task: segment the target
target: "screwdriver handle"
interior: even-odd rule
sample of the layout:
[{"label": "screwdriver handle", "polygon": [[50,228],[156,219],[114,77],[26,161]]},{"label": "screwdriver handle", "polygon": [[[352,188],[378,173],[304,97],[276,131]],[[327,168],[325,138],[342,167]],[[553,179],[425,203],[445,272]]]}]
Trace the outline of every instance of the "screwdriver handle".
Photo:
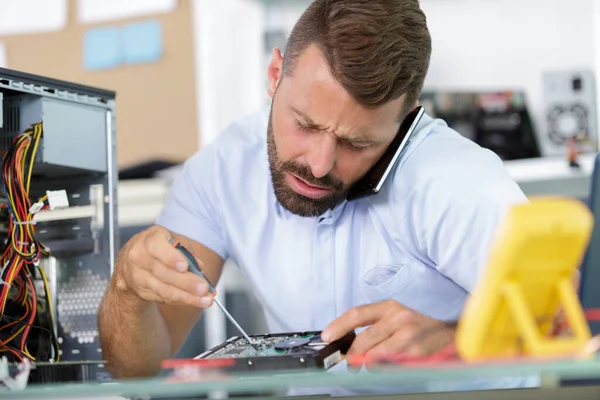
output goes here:
[{"label": "screwdriver handle", "polygon": [[200,268],[195,258],[192,253],[177,241],[173,238],[169,238],[169,243],[176,249],[182,253],[182,254],[187,260],[192,272],[198,275],[204,279],[208,284],[210,293],[216,296],[216,290],[215,288]]}]

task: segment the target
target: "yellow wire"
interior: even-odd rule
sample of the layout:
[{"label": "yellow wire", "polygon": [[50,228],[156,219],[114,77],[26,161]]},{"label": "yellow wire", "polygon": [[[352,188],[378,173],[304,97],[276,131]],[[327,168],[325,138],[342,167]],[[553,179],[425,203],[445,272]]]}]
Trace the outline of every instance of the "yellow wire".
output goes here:
[{"label": "yellow wire", "polygon": [[[26,325],[22,325],[14,334],[4,341],[7,345],[24,331],[26,327]],[[28,287],[29,286],[25,285],[25,293],[24,298],[22,304],[23,305],[26,303],[28,295]],[[33,356],[29,356],[29,357],[33,360]],[[19,321],[22,322],[24,321]]]},{"label": "yellow wire", "polygon": [[17,332],[10,337],[5,341],[6,344],[10,343],[10,341],[14,340],[17,336],[23,332],[25,328],[25,325],[22,326],[22,327],[17,330]]},{"label": "yellow wire", "polygon": [[29,293],[28,290],[29,290],[27,285],[25,283],[24,285],[25,295],[23,296],[23,300],[21,304],[23,306],[25,306]]},{"label": "yellow wire", "polygon": [[[22,194],[25,198],[21,199],[24,204],[28,204],[32,173],[35,162],[35,158],[42,135],[42,123],[34,124],[32,135],[23,135],[18,138],[15,145],[22,148],[23,154],[27,154],[33,142],[33,150],[27,167],[26,162],[26,157],[22,157],[19,166],[21,171],[26,172],[25,189]],[[9,195],[7,200],[14,211],[15,227],[18,231],[19,242],[24,242],[26,231],[33,239],[34,235],[34,231],[32,226],[28,224],[20,224],[17,222],[25,222],[18,219],[14,201],[13,182],[12,174],[7,175],[7,183]],[[50,316],[51,329],[54,329],[54,313],[53,313],[51,296],[47,279],[43,269],[38,266],[44,283]],[[11,239],[13,247],[18,254],[24,257],[30,257],[35,253],[35,249],[31,246],[31,253],[26,253],[19,248],[15,242],[17,235],[12,235]],[[8,280],[9,284],[14,281],[16,268],[14,264],[11,265]],[[5,342],[8,343],[24,331],[25,324]],[[26,344],[24,349],[21,353],[35,362],[35,358],[30,354]],[[54,334],[57,354],[54,354],[57,362],[60,358],[60,353],[58,350],[58,343]],[[6,296],[4,301],[1,305],[1,312],[3,315],[8,296]],[[33,215],[29,212],[26,217],[27,222],[32,221]],[[26,284],[25,289],[24,303],[26,302],[28,294],[28,288]],[[45,201],[47,198],[47,194],[38,201]],[[30,272],[25,264],[25,272]],[[46,255],[47,251],[40,249]],[[37,303],[31,306],[37,308]]]},{"label": "yellow wire", "polygon": [[23,354],[33,361],[35,361],[35,357],[31,356],[27,349],[24,349],[24,350],[20,352]]},{"label": "yellow wire", "polygon": [[[8,282],[11,283],[14,279],[14,274],[15,270],[14,266],[11,266],[8,278]],[[3,316],[5,308],[7,299],[8,299],[8,295],[7,295],[2,303],[0,312]]]},{"label": "yellow wire", "polygon": [[[20,145],[22,142],[27,141],[23,152],[26,154],[30,147],[33,140],[34,146],[32,155],[29,161],[29,167],[26,179],[26,186],[24,196],[28,199],[29,190],[30,190],[31,179],[35,158],[42,134],[42,124],[38,124],[34,125],[33,138],[24,135],[19,138],[16,145]],[[16,224],[18,230],[19,242],[24,242],[25,230],[32,238],[34,235],[33,228],[27,223],[24,227],[20,224]],[[35,247],[30,247],[30,252],[26,252],[17,246],[15,235],[13,235],[11,240],[13,247],[18,254],[24,257],[32,257],[35,253]],[[8,185],[10,195],[8,199],[11,205],[13,210],[17,210],[13,201],[13,196],[12,185]],[[26,160],[25,157],[22,157],[21,162],[21,170],[25,172],[26,168],[25,164]],[[26,221],[20,221],[15,215],[16,222],[29,222],[32,220],[32,216],[28,214]],[[47,195],[42,198],[43,200],[47,199]],[[46,254],[48,253],[42,250],[42,253]]]},{"label": "yellow wire", "polygon": [[[26,227],[29,234],[32,239],[35,235],[35,232],[34,232],[32,224],[26,224]],[[49,255],[49,253],[44,250],[44,244],[40,242],[41,249],[39,250],[45,255]],[[29,222],[33,221],[34,214],[28,213],[27,218],[27,222]],[[45,195],[39,199],[38,202],[43,202],[47,200],[48,196],[49,195]]]},{"label": "yellow wire", "polygon": [[[14,214],[15,224],[18,231],[19,237],[19,241],[23,243],[23,233],[22,226],[17,223],[19,222],[23,222],[19,220],[18,215],[14,201],[14,194],[12,190],[12,174],[7,175],[11,184],[8,184],[9,196],[8,200],[10,203]],[[15,241],[15,236],[17,235],[12,235],[11,241],[14,249],[19,254],[25,257],[30,257],[33,253],[28,254],[20,251],[20,250]],[[17,141],[17,147],[26,139],[30,143],[28,136],[22,135]]]},{"label": "yellow wire", "polygon": [[42,131],[41,124],[36,124],[34,128],[34,139],[35,141],[31,159],[30,160],[29,172],[27,178],[26,188],[26,192],[29,193],[31,179],[35,157],[37,153],[37,150],[41,136],[42,136]]},{"label": "yellow wire", "polygon": [[[43,269],[38,264],[38,270],[39,270],[43,280],[46,293],[46,298],[48,303],[50,316],[51,329],[54,329],[54,314],[52,305],[52,301],[47,278]],[[61,360],[60,359],[59,345],[57,340],[55,339],[57,353],[55,356],[57,361]],[[56,339],[56,334],[55,337]]]},{"label": "yellow wire", "polygon": [[[33,141],[35,141],[34,149],[30,158],[29,170],[27,175],[25,191],[23,194],[24,198],[22,201],[24,204],[28,204],[29,198],[30,185],[34,161],[37,149],[40,128],[40,124],[36,124],[34,127],[33,138],[27,142],[24,152],[26,155]],[[24,242],[25,231],[31,234],[32,232],[32,228],[26,224],[23,228],[19,230],[21,237],[21,242]],[[26,171],[26,157],[22,157],[21,160],[22,163],[21,168],[22,171]],[[30,246],[30,253],[23,253],[27,257],[32,256],[35,252],[34,246]],[[29,221],[29,218],[26,219]]]},{"label": "yellow wire", "polygon": [[[37,123],[34,128],[34,141],[35,139],[32,155],[30,159],[29,172],[27,178],[26,191],[26,195],[28,198],[30,187],[31,179],[33,168],[35,162],[35,158],[42,135],[42,123]],[[28,232],[33,239],[34,236],[33,228],[30,224],[26,225]],[[44,201],[49,197],[45,195],[38,201]],[[27,221],[31,221],[33,216],[30,214],[28,214]],[[35,251],[32,247],[32,252],[28,255],[33,255]]]}]

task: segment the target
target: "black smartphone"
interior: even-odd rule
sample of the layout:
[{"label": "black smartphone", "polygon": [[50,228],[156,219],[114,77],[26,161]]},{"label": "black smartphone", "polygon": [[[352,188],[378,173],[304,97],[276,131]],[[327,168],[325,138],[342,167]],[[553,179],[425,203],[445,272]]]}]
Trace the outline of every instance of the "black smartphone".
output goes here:
[{"label": "black smartphone", "polygon": [[424,108],[420,106],[410,112],[401,124],[398,132],[388,148],[384,154],[362,179],[360,179],[351,189],[347,197],[349,201],[373,195],[378,193],[382,187],[387,177],[395,164],[399,159],[402,152],[409,145],[411,136],[416,130],[416,128],[424,113]]}]

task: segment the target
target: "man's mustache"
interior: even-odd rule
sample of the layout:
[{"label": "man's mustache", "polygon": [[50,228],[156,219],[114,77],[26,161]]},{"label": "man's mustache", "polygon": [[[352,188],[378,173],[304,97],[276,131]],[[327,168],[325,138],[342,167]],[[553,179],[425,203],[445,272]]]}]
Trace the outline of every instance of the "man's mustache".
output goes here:
[{"label": "man's mustache", "polygon": [[309,167],[290,161],[286,161],[281,163],[281,170],[295,175],[308,183],[308,184],[324,188],[331,189],[342,189],[344,186],[343,182],[336,178],[329,175],[327,175],[321,178],[315,178],[312,173]]}]

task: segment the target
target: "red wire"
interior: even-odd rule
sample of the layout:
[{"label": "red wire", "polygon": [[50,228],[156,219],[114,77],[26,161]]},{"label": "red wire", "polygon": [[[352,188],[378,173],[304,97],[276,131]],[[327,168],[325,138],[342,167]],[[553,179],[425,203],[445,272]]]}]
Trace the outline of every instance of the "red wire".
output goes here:
[{"label": "red wire", "polygon": [[[3,326],[3,328],[7,328],[18,322],[28,318],[20,339],[20,347],[21,353],[25,350],[29,333],[36,317],[37,307],[37,294],[35,290],[28,266],[39,260],[41,251],[36,251],[33,258],[23,258],[18,252],[27,253],[33,250],[32,246],[37,245],[32,237],[30,228],[24,225],[15,224],[14,218],[9,218],[10,242],[14,237],[15,243],[8,243],[0,259],[1,264],[6,266],[3,276],[7,284],[3,285],[0,291],[0,305],[6,305],[12,284],[17,286],[18,294],[10,300],[21,304],[25,299],[25,313],[20,319]],[[16,147],[8,160],[4,159],[2,171],[5,183],[12,189],[11,212],[15,214],[19,220],[26,221],[29,211],[31,201],[27,195],[26,183],[22,168],[26,147],[32,142],[31,138],[24,140],[18,136],[12,140]],[[7,343],[0,341],[0,345],[22,360],[24,356],[16,349],[9,347]],[[27,292],[26,287],[31,293],[31,300],[25,297]],[[0,205],[6,207],[8,203]]]},{"label": "red wire", "polygon": [[359,365],[364,364],[364,365],[385,363],[404,364],[428,364],[437,363],[456,358],[456,348],[454,343],[452,343],[432,355],[426,356],[410,356],[402,354],[394,354],[382,356],[372,355],[365,355],[367,354],[346,357],[349,365]]},{"label": "red wire", "polygon": [[[418,357],[399,354],[380,357],[363,355],[351,356],[347,358],[347,363],[358,365],[379,364],[382,362],[388,362],[398,364],[422,364],[434,364],[459,359],[456,350],[455,343],[451,344],[439,351],[429,356],[424,356]],[[584,309],[584,314],[588,322],[600,322],[600,308]],[[558,331],[568,328],[568,321],[564,319],[558,322],[559,327]],[[515,358],[504,360],[509,362]]]},{"label": "red wire", "polygon": [[33,283],[29,274],[28,273],[27,279],[32,295],[32,302],[33,306],[31,307],[31,311],[28,323],[22,335],[21,340],[21,351],[24,351],[26,341],[30,330],[33,323],[35,319],[37,310],[37,298],[35,289]]},{"label": "red wire", "polygon": [[596,308],[592,309],[588,309],[584,310],[585,316],[588,321],[593,322],[600,322],[600,308]]},{"label": "red wire", "polygon": [[18,323],[22,323],[29,313],[30,308],[30,302],[26,300],[25,305],[25,313],[18,319],[16,319],[9,323],[1,327],[0,326],[0,331],[10,327],[17,324]]},{"label": "red wire", "polygon": [[225,358],[221,359],[169,359],[162,361],[161,365],[162,369],[173,369],[186,367],[191,366],[198,367],[211,368],[215,368],[230,367],[235,365],[236,360],[232,358],[228,359]]}]

